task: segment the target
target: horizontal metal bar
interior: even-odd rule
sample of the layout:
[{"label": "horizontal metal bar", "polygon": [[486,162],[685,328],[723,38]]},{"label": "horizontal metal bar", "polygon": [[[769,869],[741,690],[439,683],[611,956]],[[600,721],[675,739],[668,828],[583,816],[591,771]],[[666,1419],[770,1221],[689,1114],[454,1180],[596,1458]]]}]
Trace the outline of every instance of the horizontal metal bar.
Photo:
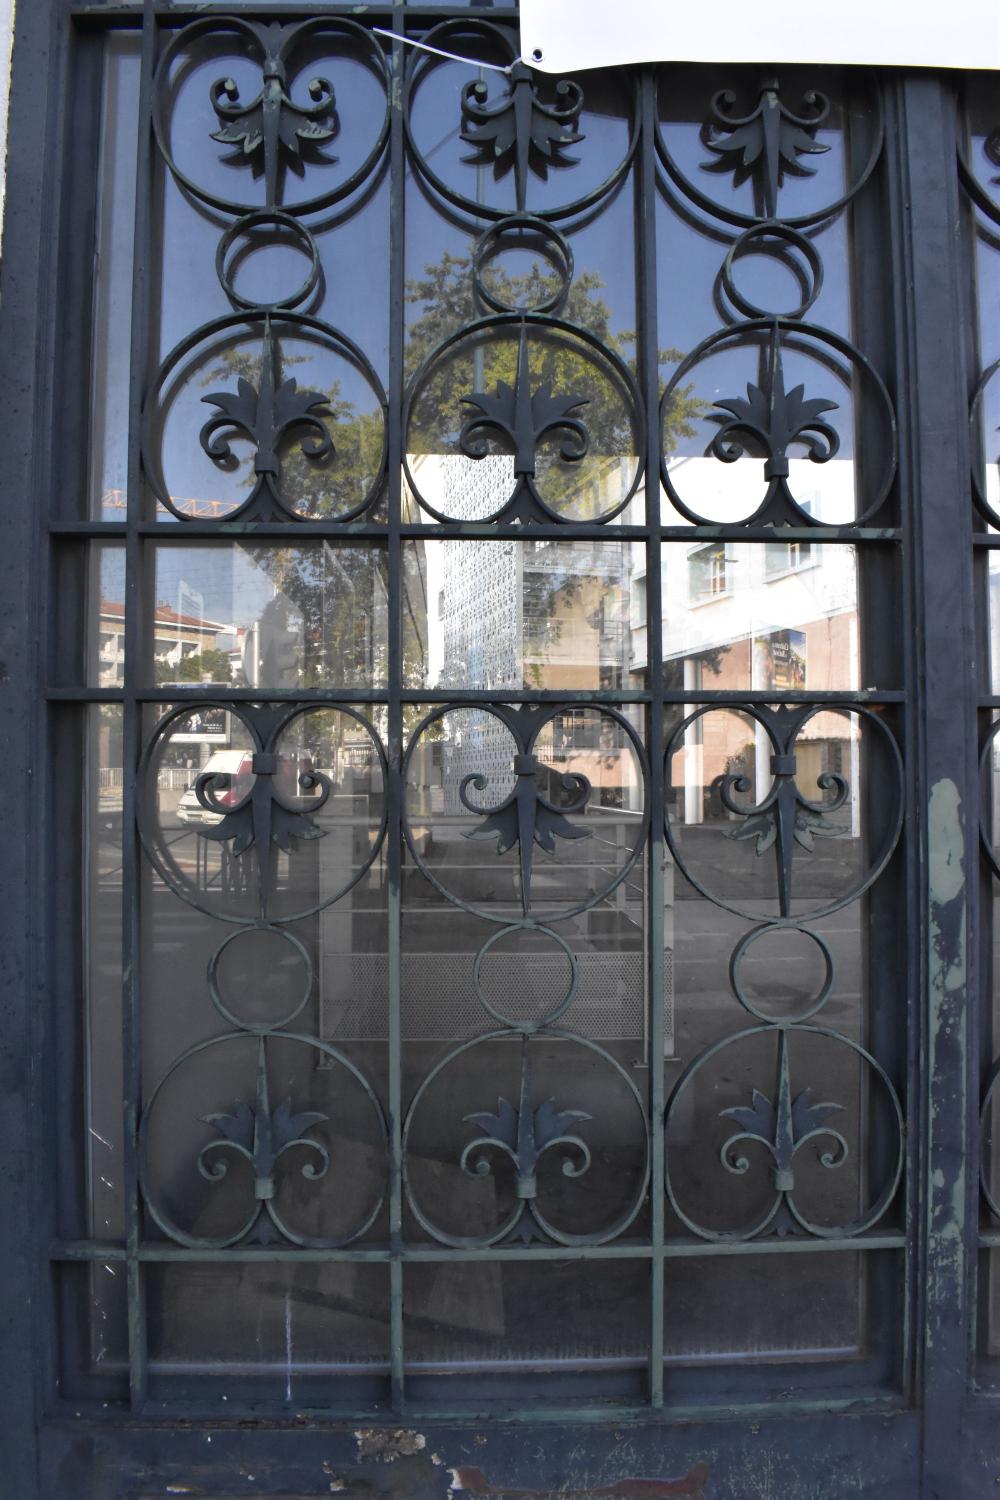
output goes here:
[{"label": "horizontal metal bar", "polygon": [[[253,538],[291,540],[323,540],[346,546],[353,540],[387,540],[388,528],[381,523],[308,521],[263,523],[191,520],[186,522],[142,522],[135,527],[138,535],[179,546],[194,538],[209,538],[223,542]],[[405,539],[526,541],[553,540],[564,542],[645,540],[649,530],[642,525],[594,524],[534,525],[530,527],[472,522],[444,524],[402,523],[399,534]],[[778,533],[769,527],[689,526],[662,528],[663,542],[688,543],[709,540],[784,544],[791,542],[827,545],[902,541],[902,534],[896,529],[785,527]],[[83,539],[125,536],[125,522],[94,520],[53,520],[49,527],[51,536]],[[984,540],[984,544],[1000,545],[1000,536]]]},{"label": "horizontal metal bar", "polygon": [[88,520],[84,521],[64,520],[55,520],[49,523],[49,534],[55,538],[62,538],[100,541],[107,538],[124,538],[128,532],[127,522]]},{"label": "horizontal metal bar", "polygon": [[[388,690],[347,686],[309,689],[237,688],[205,690],[204,685],[174,686],[157,685],[126,690],[98,687],[50,687],[45,691],[49,701],[122,702],[127,698],[152,702],[322,702],[388,702]],[[640,704],[652,702],[651,694],[645,691],[604,689],[548,689],[544,690],[478,689],[446,690],[410,689],[401,691],[401,701],[414,704],[471,703],[488,705],[497,703]],[[662,702],[685,704],[717,703],[724,704],[893,704],[907,701],[903,691],[870,689],[855,691],[709,691],[701,690],[664,692]],[[1000,707],[1000,698],[983,705]]]},{"label": "horizontal metal bar", "polygon": [[[155,1263],[219,1263],[232,1262],[291,1263],[355,1262],[387,1263],[395,1259],[412,1264],[474,1262],[650,1260],[653,1252],[650,1244],[626,1242],[587,1246],[534,1245],[510,1247],[450,1247],[434,1245],[401,1246],[398,1252],[379,1246],[354,1246],[326,1249],[287,1247],[197,1248],[157,1242],[139,1247],[138,1259]],[[905,1249],[907,1241],[903,1234],[872,1234],[848,1238],[794,1238],[735,1241],[667,1240],[664,1246],[665,1259],[699,1259],[766,1254],[851,1253]],[[73,1241],[53,1245],[49,1258],[54,1261],[108,1262],[125,1260],[125,1246],[94,1241]],[[1000,1247],[1000,1232],[994,1237]]]},{"label": "horizontal metal bar", "polygon": [[[192,1264],[237,1262],[284,1263],[388,1263],[394,1260],[412,1263],[534,1261],[648,1260],[652,1254],[650,1245],[626,1243],[591,1246],[528,1245],[508,1248],[490,1247],[447,1247],[434,1245],[401,1247],[397,1253],[383,1246],[354,1246],[326,1249],[287,1247],[248,1247],[202,1248],[157,1242],[140,1246],[137,1257],[142,1261],[156,1263],[188,1262]],[[117,1262],[126,1258],[124,1245],[85,1241],[55,1244],[49,1254],[52,1261]]]},{"label": "horizontal metal bar", "polygon": [[45,696],[49,702],[112,703],[121,703],[125,701],[125,691],[121,689],[94,687],[53,687],[47,689]]},{"label": "horizontal metal bar", "polygon": [[[547,1407],[541,1403],[525,1408],[484,1402],[480,1408],[407,1404],[406,1415],[411,1424],[445,1421],[467,1424],[482,1418],[494,1423],[585,1424],[614,1422],[658,1422],[664,1425],[719,1418],[749,1421],[776,1415],[774,1402],[679,1404],[656,1409],[644,1404],[608,1402],[597,1404]],[[233,1427],[249,1418],[261,1422],[260,1408],[248,1407],[246,1412],[227,1401],[226,1409],[206,1411],[190,1402],[147,1401],[142,1414],[145,1427],[175,1426],[182,1415],[185,1427],[203,1424],[214,1429]],[[899,1395],[882,1392],[781,1402],[781,1418],[846,1413],[854,1415],[896,1415],[906,1409]],[[372,1407],[323,1406],[315,1408],[297,1404],[294,1417],[267,1415],[267,1431],[300,1428],[304,1417],[317,1426],[347,1422],[372,1423]],[[104,1431],[133,1427],[133,1421],[110,1403],[96,1404],[81,1416],[78,1402],[62,1411],[54,1410],[48,1420],[62,1429],[88,1431],[99,1425]],[[361,1379],[379,1368],[373,1366],[359,1366],[356,1373]]]},{"label": "horizontal metal bar", "polygon": [[[315,0],[292,6],[283,0],[219,0],[168,0],[168,4],[158,4],[154,8],[160,20],[185,20],[211,15],[280,15],[283,20],[303,20],[321,16],[342,16],[354,19],[377,19],[391,21],[394,13],[392,4],[355,4],[333,3],[329,0]],[[139,26],[143,13],[142,0],[125,0],[125,3],[83,4],[71,7],[70,14],[74,20],[92,23],[129,22]],[[406,5],[405,17],[427,23],[449,18],[450,12],[443,6]],[[490,8],[489,21],[518,21],[519,13],[515,6]]]},{"label": "horizontal metal bar", "polygon": [[787,1253],[842,1253],[906,1249],[907,1239],[903,1233],[886,1234],[872,1234],[834,1238],[770,1238],[758,1240],[723,1241],[706,1242],[694,1240],[668,1240],[664,1247],[665,1259],[712,1258],[764,1254],[779,1255]]},{"label": "horizontal metal bar", "polygon": [[990,1229],[980,1231],[978,1243],[981,1249],[1000,1249],[1000,1229]]},{"label": "horizontal metal bar", "polygon": [[[776,1417],[775,1402],[666,1405],[662,1408],[609,1401],[600,1405],[548,1407],[540,1403],[527,1408],[509,1408],[485,1403],[479,1408],[443,1407],[407,1403],[407,1422],[416,1425],[435,1421],[467,1423],[481,1418],[496,1423],[522,1423],[527,1420],[544,1424],[561,1424],[638,1421],[671,1423],[730,1418],[741,1420]],[[894,1393],[874,1392],[844,1397],[818,1397],[809,1401],[783,1400],[780,1407],[781,1418],[843,1412],[856,1415],[869,1411],[894,1413],[903,1409],[901,1398]]]},{"label": "horizontal metal bar", "polygon": [[907,701],[907,694],[901,690],[884,690],[871,688],[856,690],[792,690],[780,692],[772,690],[700,690],[664,692],[661,698],[667,703],[789,703],[902,703]]}]

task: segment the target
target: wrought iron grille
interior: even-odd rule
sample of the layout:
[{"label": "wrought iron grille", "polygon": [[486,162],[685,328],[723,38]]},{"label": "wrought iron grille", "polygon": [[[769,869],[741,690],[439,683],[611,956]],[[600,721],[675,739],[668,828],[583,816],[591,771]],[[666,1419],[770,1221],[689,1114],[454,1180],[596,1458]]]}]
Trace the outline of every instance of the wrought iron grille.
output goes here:
[{"label": "wrought iron grille", "polygon": [[[139,1411],[218,1401],[221,1372],[241,1370],[269,1410],[477,1412],[527,1377],[539,1412],[676,1410],[697,1399],[704,1365],[745,1355],[749,1393],[799,1388],[871,1394],[898,1380],[908,1259],[906,943],[899,847],[906,803],[898,449],[886,300],[883,98],[873,77],[811,69],[648,70],[547,81],[519,60],[513,10],[392,11],[392,38],[371,17],[277,5],[198,14],[147,5],[108,48],[102,165],[110,215],[120,161],[138,122],[134,247],[109,228],[95,311],[94,475],[86,517],[56,518],[57,543],[91,579],[86,659],[53,698],[90,707],[91,843],[103,906],[91,905],[90,1129],[112,1154],[109,1178],[92,1147],[89,1233],[60,1242],[56,1258],[92,1266],[101,1360]],[[281,1289],[278,1354],[240,1353],[208,1307],[221,1287],[237,1324]],[[729,1262],[759,1279],[760,1306],[743,1330],[713,1323],[712,1303]],[[311,1277],[314,1301],[340,1318],[322,1351],[297,1344]],[[97,971],[120,939],[124,1002],[119,1016]],[[115,478],[115,398],[127,413],[126,471]],[[804,1315],[820,1284],[842,1308],[830,1321]],[[118,1068],[127,1102],[124,1131],[107,1122]]]}]

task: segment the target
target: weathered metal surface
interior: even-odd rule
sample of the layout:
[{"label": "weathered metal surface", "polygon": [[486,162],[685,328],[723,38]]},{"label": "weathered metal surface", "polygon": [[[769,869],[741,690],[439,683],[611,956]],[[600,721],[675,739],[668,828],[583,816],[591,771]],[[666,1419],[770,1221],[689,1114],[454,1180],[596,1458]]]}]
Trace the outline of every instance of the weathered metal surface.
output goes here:
[{"label": "weathered metal surface", "polygon": [[[660,621],[662,543],[781,536],[900,553],[906,582],[900,624],[878,599],[866,601],[873,627],[901,631],[907,656],[902,688],[827,694],[664,689],[662,640],[651,642],[647,686],[631,690],[424,693],[403,687],[400,611],[390,614],[388,688],[262,693],[225,692],[252,730],[255,788],[237,807],[216,804],[211,783],[198,784],[200,806],[224,820],[204,833],[254,863],[258,900],[252,926],[278,925],[267,886],[272,844],[293,858],[325,793],[290,803],[276,788],[275,736],[299,710],[322,703],[383,705],[385,738],[355,712],[374,740],[388,795],[370,857],[387,848],[390,1004],[386,1101],[332,1043],[256,1025],[256,1070],[246,1100],[208,1117],[219,1138],[201,1150],[197,1167],[211,1186],[226,1151],[253,1163],[254,1194],[246,1226],[224,1243],[184,1234],[159,1209],[142,1136],[158,1095],[140,1087],[141,787],[129,785],[125,806],[127,1238],[111,1245],[80,1239],[75,1213],[51,1202],[48,1169],[68,1140],[47,1109],[67,1061],[51,1037],[63,1014],[48,998],[73,970],[73,946],[44,951],[65,912],[46,899],[54,877],[37,856],[58,841],[49,803],[20,793],[35,772],[43,687],[33,586],[46,575],[25,496],[47,506],[55,347],[70,346],[54,289],[60,198],[38,193],[37,164],[61,181],[60,113],[69,95],[67,6],[39,1],[18,19],[0,369],[8,424],[0,713],[7,759],[1,790],[11,848],[25,861],[5,912],[3,1105],[5,1203],[32,1236],[2,1242],[8,1299],[3,1394],[18,1499],[151,1500],[168,1495],[314,1500],[315,1496],[605,1500],[621,1497],[793,1500],[822,1493],[975,1498],[1000,1479],[992,1405],[969,1391],[978,1136],[973,1006],[977,997],[975,662],[965,409],[967,342],[951,93],[929,79],[891,87],[886,160],[880,90],[868,86],[869,150],[857,150],[849,187],[806,218],[781,218],[785,176],[824,172],[823,93],[792,109],[769,79],[744,117],[716,93],[706,142],[723,172],[746,171],[756,190],[754,211],[726,215],[672,161],[657,122],[653,75],[635,81],[623,158],[592,192],[536,216],[526,212],[528,179],[590,145],[578,125],[584,94],[571,80],[555,102],[519,61],[507,11],[441,18],[440,8],[396,7],[391,21],[451,44],[477,38],[510,59],[507,84],[467,86],[455,124],[476,152],[515,176],[516,213],[507,216],[448,186],[410,138],[410,161],[431,197],[475,226],[474,286],[504,235],[534,234],[547,245],[556,283],[553,305],[530,311],[484,298],[475,336],[517,338],[516,376],[510,387],[456,391],[466,456],[479,457],[483,432],[505,435],[514,451],[515,491],[491,521],[403,522],[402,481],[414,393],[456,339],[437,347],[404,388],[404,186],[409,106],[439,65],[374,41],[365,7],[287,6],[275,25],[200,7],[85,7],[87,28],[142,19],[144,92],[133,341],[129,519],[120,527],[66,520],[60,537],[125,540],[130,581],[126,631],[132,663],[145,659],[143,546],[155,530],[142,506],[142,466],[151,471],[143,403],[201,337],[257,320],[267,370],[258,386],[206,398],[219,409],[202,430],[203,452],[224,463],[228,430],[251,436],[260,494],[230,522],[176,521],[190,540],[347,536],[385,549],[390,598],[399,599],[404,541],[418,537],[597,538],[642,485],[646,520],[622,532],[646,547],[650,619]],[[422,867],[405,811],[404,704],[434,702],[425,725],[459,705],[480,704],[515,731],[517,792],[500,806],[479,806],[462,783],[463,800],[502,849],[519,849],[521,926],[536,926],[533,851],[576,836],[592,784],[579,774],[562,802],[542,796],[534,745],[548,705],[597,704],[631,738],[643,771],[643,821],[619,883],[647,850],[651,992],[663,991],[663,855],[672,838],[666,811],[664,705],[691,703],[682,731],[715,703],[749,712],[772,742],[773,792],[752,805],[735,775],[719,794],[778,867],[778,928],[810,930],[793,906],[793,845],[803,854],[848,794],[846,778],[831,776],[818,803],[796,789],[794,736],[819,705],[869,722],[893,769],[879,787],[889,832],[849,901],[868,896],[875,938],[901,923],[909,931],[910,1071],[897,1044],[906,1017],[877,1010],[864,1045],[800,1017],[774,1026],[776,1070],[730,1118],[720,1169],[744,1173],[743,1140],[769,1154],[775,1203],[763,1221],[732,1233],[705,1232],[672,1198],[665,1136],[691,1070],[666,1102],[660,1075],[644,1097],[629,1080],[643,1168],[636,1202],[604,1230],[572,1236],[545,1217],[536,1165],[549,1147],[567,1151],[563,1175],[583,1179],[601,1120],[583,1096],[547,1100],[534,1089],[530,1047],[545,1034],[588,1047],[597,1065],[615,1060],[556,1022],[568,1000],[539,1025],[498,1017],[520,1048],[519,1097],[456,1120],[451,1153],[468,1175],[509,1160],[517,1183],[517,1212],[494,1234],[449,1235],[421,1210],[406,1175],[407,1134],[423,1094],[404,1100],[399,1016],[403,838]],[[150,1394],[145,1321],[146,1276],[152,1263],[293,1262],[299,1253],[387,1264],[391,1288],[386,1387],[337,1426],[331,1410],[276,1413],[237,1392],[224,1422],[192,1381],[181,1400]],[[627,1258],[623,1237],[648,1205],[640,1256],[651,1267],[646,1395],[609,1412],[605,1398],[559,1384],[541,1422],[535,1391],[473,1389],[476,1423],[408,1394],[403,1270],[410,1262],[514,1258],[544,1277],[547,1260]],[[893,1258],[890,1303],[907,1308],[912,1339],[878,1329],[873,1365],[828,1382],[797,1364],[778,1400],[726,1361],[681,1404],[662,1359],[671,1260],[694,1252],[665,1234],[667,1201],[710,1254],[728,1256],[737,1318],[741,1255],[885,1254]],[[306,213],[340,204],[384,161],[391,192],[390,380],[384,394],[366,356],[339,333],[275,301],[250,304],[236,294],[225,258],[234,233],[291,219],[312,268],[297,303],[312,294],[318,250]],[[355,1072],[377,1112],[385,1158],[386,1242],[362,1248],[297,1235],[275,1207],[275,1160],[294,1145],[315,1153],[308,1179],[321,1189],[336,1171],[309,1132],[323,1116],[272,1100],[267,1050],[283,1034]],[[380,394],[385,431],[377,478],[356,507],[320,522],[297,520],[280,494],[279,436],[325,417],[318,394],[282,383],[274,331],[281,321],[330,337]],[[640,459],[622,504],[586,524],[567,523],[536,494],[536,450],[544,434],[563,436],[566,461],[584,457],[590,438],[583,399],[530,378],[531,340],[573,338],[610,366],[628,405]],[[893,1134],[868,1211],[836,1229],[814,1224],[794,1204],[796,1151],[826,1136],[826,1168],[848,1157],[830,1098],[794,1081],[796,1036],[820,1033],[848,1046],[888,1100]],[[722,394],[715,458],[761,457],[769,487],[763,504],[729,527],[707,522],[676,496],[658,434],[661,413],[700,359],[736,336],[761,350],[759,379],[744,398]],[[170,171],[220,216],[219,282],[236,311],[189,334],[147,381],[154,244],[148,193],[156,166],[150,123]],[[223,29],[261,66],[261,94],[244,99],[230,79],[214,85],[215,141],[263,165],[265,209],[197,189],[165,147],[166,69],[188,41]],[[854,526],[819,527],[790,491],[787,450],[796,441],[822,464],[837,447],[825,391],[786,389],[782,352],[804,342],[846,362],[888,428]],[[668,190],[738,232],[719,271],[738,314],[681,361],[661,404],[657,350],[655,201]],[[58,1334],[46,1260],[54,1243],[55,1264],[117,1262],[128,1274],[130,1420],[107,1402],[61,1397],[50,1353]],[[290,96],[286,58],[314,20],[356,46],[386,98],[370,152],[345,182],[293,209],[281,200],[282,170],[308,139],[325,146],[352,127],[327,81],[316,79],[306,106]],[[575,272],[567,222],[599,209],[634,173],[641,326],[636,372],[559,313]],[[815,228],[851,200],[864,250],[859,275],[896,299],[868,349],[805,319],[823,284]],[[734,285],[734,259],[754,244],[804,257],[802,306],[782,315],[750,305]],[[122,693],[58,687],[51,703],[124,702],[127,770],[149,771],[141,707],[163,691],[130,676]],[[891,204],[890,277],[872,246],[883,231],[879,173]],[[662,524],[659,479],[694,528]],[[630,702],[648,709],[646,748],[619,709]],[[406,1200],[435,1246],[404,1241]],[[651,1054],[663,1056],[663,1016],[653,1005]],[[228,1011],[210,968],[205,995],[225,1019]],[[460,1039],[425,1082],[477,1043]],[[281,1243],[250,1243],[266,1218]],[[178,705],[205,701],[194,687],[170,693]],[[886,897],[883,873],[906,867]],[[368,514],[381,492],[387,524]]]}]

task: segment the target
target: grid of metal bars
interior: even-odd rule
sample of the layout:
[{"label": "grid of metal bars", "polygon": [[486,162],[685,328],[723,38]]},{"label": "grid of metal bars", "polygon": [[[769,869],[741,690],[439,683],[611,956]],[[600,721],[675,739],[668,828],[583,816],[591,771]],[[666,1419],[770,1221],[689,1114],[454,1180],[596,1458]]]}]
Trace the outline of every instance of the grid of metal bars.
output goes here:
[{"label": "grid of metal bars", "polygon": [[[649,1236],[643,1243],[539,1244],[510,1248],[413,1245],[404,1239],[403,1128],[410,1101],[403,1099],[400,1013],[405,705],[498,704],[498,695],[487,691],[406,689],[397,668],[391,668],[388,691],[351,689],[267,693],[268,704],[381,703],[387,708],[386,853],[388,880],[389,1087],[385,1104],[388,1123],[388,1244],[378,1246],[202,1249],[169,1245],[144,1238],[138,1143],[142,1110],[140,972],[130,957],[140,951],[139,785],[133,773],[143,760],[142,705],[163,700],[163,689],[127,677],[123,692],[76,688],[52,689],[50,699],[77,702],[124,703],[124,901],[127,1237],[123,1245],[77,1243],[60,1249],[61,1258],[123,1262],[127,1269],[131,1401],[137,1412],[148,1404],[144,1266],[164,1261],[341,1259],[388,1264],[390,1280],[390,1400],[392,1411],[406,1410],[403,1279],[407,1263],[514,1258],[543,1265],[546,1260],[626,1258],[649,1262],[650,1326],[647,1402],[621,1413],[663,1409],[665,1276],[672,1257],[903,1250],[909,1245],[904,1227],[884,1227],[880,1221],[895,1196],[905,1156],[901,1115],[898,1158],[886,1195],[873,1219],[813,1238],[667,1237],[665,1193],[667,1103],[662,1069],[651,1068],[647,1104],[649,1137]],[[664,689],[661,553],[666,543],[726,538],[765,544],[775,538],[767,521],[783,521],[782,540],[826,547],[845,543],[896,553],[903,536],[898,525],[823,527],[794,512],[754,515],[746,525],[721,526],[698,518],[693,525],[667,525],[661,511],[661,405],[657,338],[657,237],[653,207],[665,161],[657,130],[656,76],[644,71],[638,78],[633,158],[641,335],[636,379],[642,402],[644,523],[615,526],[613,536],[642,544],[646,552],[648,669],[647,689],[504,691],[500,700],[515,726],[514,705],[641,705],[646,712],[648,780],[649,1027],[649,1056],[663,1056],[664,945],[661,925],[668,846],[665,769],[669,747],[668,712],[680,704],[691,717],[717,704],[735,704],[756,713],[770,740],[773,774],[784,787],[794,774],[794,739],[803,719],[792,710],[833,705],[873,720],[892,744],[899,805],[871,879],[891,857],[901,821],[903,781],[895,738],[883,723],[907,699],[903,690],[747,691]],[[145,549],[164,529],[147,518],[140,416],[149,381],[149,279],[154,259],[149,205],[156,150],[150,130],[155,72],[164,37],[187,18],[183,7],[163,8],[147,0],[142,9],[141,141],[137,198],[127,522],[54,522],[52,533],[79,539],[124,540],[126,561],[126,657],[133,665],[148,660]],[[436,536],[523,540],[523,519],[435,524],[404,521],[402,486],[405,454],[404,359],[405,81],[413,66],[401,41],[393,41],[386,51],[390,105],[387,143],[391,222],[390,367],[386,453],[387,524],[353,521],[350,539],[385,548],[389,600],[401,598],[403,545],[407,540]],[[267,541],[337,536],[339,526],[268,519],[254,521],[253,534]],[[568,524],[537,513],[530,516],[533,539],[607,539],[605,524]],[[791,243],[804,236],[778,218],[778,163],[753,224],[769,224],[776,239]],[[398,34],[421,32],[443,12],[398,6],[376,17]],[[225,522],[183,521],[184,538],[232,536]],[[346,13],[341,7],[287,7],[280,9],[281,22]],[[389,609],[389,663],[402,662],[401,612]],[[607,1414],[607,1407],[580,1403],[545,1413],[582,1420]],[[140,18],[134,7],[89,8],[87,22]],[[234,706],[259,703],[261,692],[247,687],[212,696]],[[792,839],[796,809],[774,812],[778,839]],[[171,688],[171,703],[198,702],[204,695],[195,688]],[[893,514],[885,486],[864,513]],[[489,11],[490,24],[516,21],[515,10]],[[780,344],[788,320],[763,318]],[[782,455],[772,448],[768,459],[780,481]],[[770,406],[775,411],[775,366],[772,348]],[[869,177],[879,158],[877,149],[856,186]],[[894,1087],[874,1056],[866,1052],[891,1091]]]}]

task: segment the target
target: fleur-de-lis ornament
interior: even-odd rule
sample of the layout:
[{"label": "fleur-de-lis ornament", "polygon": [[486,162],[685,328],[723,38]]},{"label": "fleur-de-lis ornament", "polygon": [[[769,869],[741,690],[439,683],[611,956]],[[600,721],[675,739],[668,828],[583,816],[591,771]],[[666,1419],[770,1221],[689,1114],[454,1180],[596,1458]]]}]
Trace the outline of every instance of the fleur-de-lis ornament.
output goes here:
[{"label": "fleur-de-lis ornament", "polygon": [[462,140],[476,148],[474,154],[463,159],[474,164],[492,163],[498,177],[514,170],[517,211],[524,213],[529,169],[545,181],[549,167],[572,166],[577,159],[564,156],[564,148],[585,139],[576,129],[583,103],[582,89],[572,80],[562,80],[555,86],[556,103],[542,103],[533,71],[519,60],[510,67],[506,92],[495,103],[489,103],[488,85],[481,80],[466,84],[462,97]]},{"label": "fleur-de-lis ornament", "polygon": [[250,788],[232,804],[227,799],[233,796],[232,779],[228,773],[203,772],[195,781],[195,792],[198,802],[207,812],[219,816],[219,823],[197,827],[198,836],[217,842],[232,842],[232,854],[237,857],[254,848],[257,860],[259,913],[262,920],[267,918],[271,844],[286,853],[291,852],[292,840],[314,840],[324,835],[311,816],[323,808],[332,790],[332,784],[323,773],[313,770],[300,773],[297,778],[299,789],[310,794],[307,800],[290,799],[279,787],[283,759],[273,750],[256,750],[249,756],[247,769],[254,779]]},{"label": "fleur-de-lis ornament", "polygon": [[218,410],[202,426],[199,442],[207,455],[223,468],[235,468],[238,461],[231,448],[232,438],[243,435],[255,446],[254,471],[257,478],[253,493],[239,509],[240,519],[283,520],[298,518],[282,501],[279,488],[281,471],[278,450],[285,437],[294,432],[304,456],[313,463],[333,457],[336,449],[321,418],[331,415],[327,395],[313,390],[300,390],[294,377],[282,380],[280,353],[270,319],[266,317],[258,389],[246,377],[238,376],[236,392],[215,392],[201,399]]},{"label": "fleur-de-lis ornament", "polygon": [[476,412],[464,422],[459,439],[462,452],[475,461],[488,456],[487,435],[494,435],[510,441],[514,449],[515,492],[495,519],[530,521],[550,521],[557,518],[541,500],[534,485],[537,445],[551,432],[565,435],[559,454],[564,462],[580,462],[589,450],[589,434],[585,423],[575,414],[590,402],[587,397],[554,395],[551,380],[532,389],[528,357],[527,331],[521,322],[514,385],[499,381],[494,395],[479,391],[460,399]]},{"label": "fleur-de-lis ornament", "polygon": [[774,1103],[756,1089],[752,1089],[752,1105],[731,1107],[720,1111],[720,1117],[733,1119],[741,1128],[728,1137],[720,1149],[720,1159],[727,1170],[739,1176],[750,1171],[750,1163],[743,1154],[733,1155],[734,1148],[744,1142],[755,1142],[764,1146],[773,1160],[772,1179],[774,1190],[785,1198],[795,1190],[793,1158],[808,1141],[824,1138],[832,1142],[832,1148],[820,1153],[818,1159],[823,1167],[840,1167],[850,1154],[844,1136],[826,1123],[830,1116],[843,1111],[842,1104],[812,1101],[812,1091],[808,1087],[793,1098],[791,1093],[787,1030],[783,1027],[779,1029],[777,1071]]},{"label": "fleur-de-lis ornament", "polygon": [[802,384],[786,391],[782,360],[780,327],[776,322],[771,329],[759,385],[748,383],[746,398],[719,399],[714,403],[724,415],[713,416],[721,425],[709,445],[711,454],[724,463],[733,463],[745,454],[765,458],[764,477],[769,485],[763,501],[746,524],[801,524],[812,519],[795,501],[788,485],[789,466],[788,449],[795,443],[805,446],[807,459],[817,464],[826,463],[838,453],[840,436],[823,415],[838,409],[838,403],[824,398],[806,398]]},{"label": "fleur-de-lis ornament", "polygon": [[520,1210],[510,1233],[517,1233],[526,1244],[545,1231],[533,1211],[538,1189],[536,1170],[541,1156],[553,1147],[564,1146],[579,1152],[579,1160],[567,1155],[562,1162],[563,1175],[578,1178],[590,1168],[591,1154],[585,1142],[574,1130],[577,1125],[593,1117],[580,1109],[559,1110],[553,1097],[537,1105],[533,1101],[533,1090],[527,1036],[522,1036],[519,1101],[516,1109],[506,1098],[498,1098],[497,1113],[475,1112],[463,1118],[481,1132],[464,1148],[460,1160],[461,1169],[471,1176],[487,1176],[493,1171],[486,1150],[497,1149],[510,1158],[516,1168],[516,1192]]},{"label": "fleur-de-lis ornament", "polygon": [[254,1171],[254,1194],[257,1210],[246,1232],[251,1231],[264,1211],[283,1234],[287,1232],[275,1217],[271,1204],[275,1194],[275,1168],[279,1159],[292,1148],[305,1148],[311,1158],[304,1161],[301,1167],[302,1176],[313,1181],[321,1179],[329,1169],[330,1160],[327,1148],[307,1131],[329,1119],[325,1114],[313,1111],[293,1112],[289,1100],[272,1110],[269,1093],[265,1038],[261,1036],[258,1041],[255,1101],[253,1106],[239,1103],[231,1113],[214,1113],[201,1118],[217,1131],[220,1138],[202,1147],[197,1160],[198,1171],[210,1182],[220,1182],[228,1173],[228,1164],[220,1152],[231,1151],[249,1162]]},{"label": "fleur-de-lis ornament", "polygon": [[466,834],[465,838],[497,838],[497,854],[503,854],[518,844],[522,914],[527,915],[530,907],[534,845],[538,845],[546,853],[555,854],[555,839],[576,840],[590,837],[590,831],[570,823],[566,814],[583,813],[590,795],[591,783],[582,773],[567,773],[558,778],[571,799],[559,808],[543,795],[537,777],[543,766],[531,752],[514,756],[515,790],[495,810],[479,806],[470,800],[467,790],[470,785],[481,791],[487,786],[487,778],[477,773],[464,776],[459,788],[460,799],[467,810],[485,819],[479,827]]},{"label": "fleur-de-lis ornament", "polygon": [[799,159],[827,152],[830,147],[815,140],[815,131],[828,118],[830,107],[827,97],[814,89],[803,95],[804,114],[793,113],[779,98],[779,85],[777,79],[768,79],[762,84],[757,104],[751,112],[742,116],[733,114],[737,96],[732,91],[722,90],[713,97],[706,141],[708,148],[717,154],[719,160],[703,164],[706,170],[732,171],[738,183],[753,178],[761,211],[767,219],[776,219],[779,189],[785,175],[806,176],[815,175],[815,169]]},{"label": "fleur-de-lis ornament", "polygon": [[847,831],[845,826],[831,823],[826,816],[844,806],[850,791],[848,780],[837,772],[822,772],[817,778],[818,789],[835,793],[831,800],[820,804],[803,797],[795,781],[797,764],[792,744],[811,708],[799,710],[783,707],[771,710],[763,708],[757,710],[780,749],[770,757],[772,787],[762,802],[750,805],[737,801],[733,793],[745,794],[753,788],[749,776],[739,772],[719,777],[718,788],[723,807],[747,821],[725,836],[735,840],[755,839],[758,858],[773,847],[776,855],[780,916],[789,917],[792,893],[792,858],[795,845],[812,853],[816,837],[840,836]]},{"label": "fleur-de-lis ornament", "polygon": [[284,163],[303,175],[302,144],[320,145],[333,139],[339,129],[333,88],[326,79],[315,77],[307,84],[311,105],[295,103],[288,94],[287,56],[301,27],[245,21],[243,25],[255,36],[261,55],[262,89],[248,104],[240,101],[238,84],[230,76],[216,81],[211,87],[211,102],[220,122],[220,130],[211,134],[214,140],[237,149],[229,161],[263,159],[266,207],[277,207],[279,167]]}]

